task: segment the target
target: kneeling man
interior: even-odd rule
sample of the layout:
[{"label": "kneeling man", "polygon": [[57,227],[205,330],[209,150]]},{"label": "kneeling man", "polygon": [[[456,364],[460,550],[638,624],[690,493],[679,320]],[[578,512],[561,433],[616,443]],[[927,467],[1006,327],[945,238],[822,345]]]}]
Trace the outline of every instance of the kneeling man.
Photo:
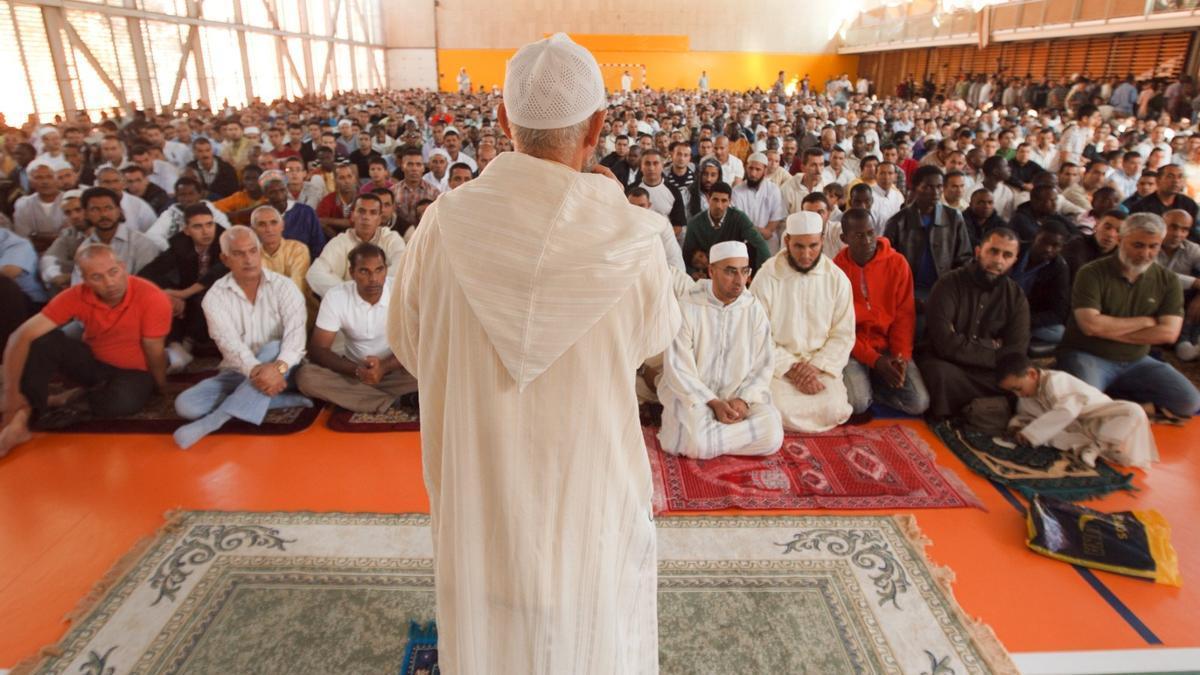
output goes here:
[{"label": "kneeling man", "polygon": [[728,241],[715,244],[709,251],[710,279],[701,280],[679,300],[684,319],[678,334],[664,356],[664,372],[657,391],[664,408],[659,438],[665,451],[703,460],[726,454],[763,455],[775,452],[782,443],[781,415],[772,404],[770,390],[774,360],[769,321],[760,304],[745,289],[751,270],[748,248],[741,241]]},{"label": "kneeling man", "polygon": [[[393,407],[399,397],[417,391],[416,379],[406,372],[388,346],[386,330],[388,301],[391,295],[392,279],[388,275],[388,259],[383,249],[371,243],[361,243],[349,253],[352,280],[331,288],[322,300],[308,348],[308,362],[297,372],[297,384],[304,395],[329,401],[354,412],[383,413]],[[344,355],[333,351],[334,339],[340,331],[345,339]]]},{"label": "kneeling man", "polygon": [[855,324],[851,286],[846,276],[828,257],[822,256],[823,224],[821,216],[815,212],[801,211],[788,217],[782,250],[765,263],[755,277],[751,292],[762,304],[769,318],[775,351],[774,376],[771,385],[772,399],[780,411],[785,429],[802,432],[825,431],[846,421],[852,412],[842,375],[855,341]]}]

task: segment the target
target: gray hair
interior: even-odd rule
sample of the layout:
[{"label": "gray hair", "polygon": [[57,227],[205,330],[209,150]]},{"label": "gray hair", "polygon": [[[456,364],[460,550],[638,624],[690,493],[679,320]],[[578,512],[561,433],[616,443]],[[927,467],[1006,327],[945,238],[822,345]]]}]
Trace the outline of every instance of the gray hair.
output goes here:
[{"label": "gray hair", "polygon": [[264,204],[254,209],[250,216],[250,220],[251,226],[256,225],[260,217],[260,214],[269,213],[273,213],[282,219],[282,214],[274,207],[268,204]]},{"label": "gray hair", "polygon": [[98,242],[88,242],[80,246],[76,251],[74,255],[74,260],[77,265],[81,264],[87,261],[105,254],[110,255],[119,262],[121,262],[119,257],[111,246]]},{"label": "gray hair", "polygon": [[251,228],[244,225],[233,225],[222,233],[219,242],[222,255],[229,255],[231,246],[235,240],[243,237],[247,237],[251,238],[256,246],[260,246],[260,242],[256,234]]},{"label": "gray hair", "polygon": [[1165,234],[1166,227],[1165,223],[1161,217],[1152,213],[1138,213],[1129,216],[1122,224],[1120,230],[1120,236],[1124,237],[1135,232],[1144,232],[1160,236]]},{"label": "gray hair", "polygon": [[520,152],[544,159],[557,160],[564,159],[581,145],[591,123],[592,115],[584,120],[572,126],[554,129],[532,129],[524,128],[510,122],[514,146]]}]

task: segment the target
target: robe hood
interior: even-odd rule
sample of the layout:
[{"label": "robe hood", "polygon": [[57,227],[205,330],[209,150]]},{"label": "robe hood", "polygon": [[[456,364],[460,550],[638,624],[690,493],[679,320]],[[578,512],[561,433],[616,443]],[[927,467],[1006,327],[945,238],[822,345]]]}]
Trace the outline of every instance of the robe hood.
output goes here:
[{"label": "robe hood", "polygon": [[561,164],[514,152],[498,155],[475,180],[442,196],[433,204],[453,275],[509,374],[522,391],[593,327],[635,283],[646,265],[663,256],[656,213],[630,205],[617,182],[603,175],[577,172]]}]

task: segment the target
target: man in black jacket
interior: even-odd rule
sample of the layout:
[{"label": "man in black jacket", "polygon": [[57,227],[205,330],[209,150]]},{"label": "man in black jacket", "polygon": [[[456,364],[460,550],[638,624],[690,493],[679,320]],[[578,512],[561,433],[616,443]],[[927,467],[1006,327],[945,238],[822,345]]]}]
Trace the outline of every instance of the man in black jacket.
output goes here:
[{"label": "man in black jacket", "polygon": [[888,220],[884,233],[894,248],[907,259],[913,272],[917,312],[922,315],[925,300],[929,295],[936,281],[954,269],[970,261],[972,249],[966,225],[958,211],[940,204],[942,196],[943,174],[941,168],[926,165],[918,168],[914,173],[911,204],[898,212]]},{"label": "man in black jacket", "polygon": [[1161,216],[1170,210],[1179,209],[1187,211],[1192,217],[1194,223],[1199,215],[1196,202],[1182,192],[1185,186],[1182,168],[1177,165],[1169,164],[1158,169],[1156,191],[1144,197],[1135,203],[1130,209],[1131,214],[1148,212]]},{"label": "man in black jacket", "polygon": [[237,172],[231,164],[215,155],[212,144],[207,138],[197,138],[193,145],[195,159],[187,165],[193,169],[204,187],[208,200],[216,200],[229,196],[240,189]]},{"label": "man in black jacket", "polygon": [[184,209],[185,226],[168,240],[168,248],[140,271],[139,275],[153,282],[163,289],[170,300],[173,314],[172,326],[167,338],[166,350],[169,362],[169,372],[178,372],[191,362],[194,345],[210,341],[205,317],[201,304],[204,296],[209,287],[228,272],[220,257],[219,235],[224,230],[215,224],[212,212],[204,203],[196,203]]},{"label": "man in black jacket", "polygon": [[997,360],[1010,352],[1025,354],[1029,343],[1029,305],[1019,286],[1007,273],[1018,258],[1019,244],[1016,234],[1006,227],[991,231],[977,249],[976,259],[939,279],[927,303],[927,332],[915,359],[930,394],[929,415],[935,422],[958,414],[975,398],[1004,395],[995,382],[994,369]]},{"label": "man in black jacket", "polygon": [[1070,273],[1068,265],[1060,253],[1070,234],[1059,222],[1050,221],[1040,227],[1031,245],[1025,248],[1010,274],[1024,293],[1029,303],[1031,340],[1041,344],[1056,345],[1061,341],[1070,307]]},{"label": "man in black jacket", "polygon": [[994,200],[991,192],[982,187],[977,189],[970,195],[968,208],[961,213],[967,228],[972,246],[978,246],[987,232],[998,227],[1006,227],[1008,223],[995,213]]},{"label": "man in black jacket", "polygon": [[1023,246],[1032,242],[1038,231],[1045,223],[1054,222],[1067,229],[1070,234],[1075,234],[1079,229],[1057,213],[1058,189],[1053,185],[1042,183],[1035,186],[1031,192],[1029,201],[1018,206],[1008,225],[1018,236]]}]

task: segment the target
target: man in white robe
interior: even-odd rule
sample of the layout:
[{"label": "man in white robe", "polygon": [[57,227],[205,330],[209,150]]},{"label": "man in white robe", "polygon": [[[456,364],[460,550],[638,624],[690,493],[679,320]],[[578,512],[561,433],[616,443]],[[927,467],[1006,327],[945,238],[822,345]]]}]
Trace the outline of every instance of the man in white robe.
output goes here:
[{"label": "man in white robe", "polygon": [[517,151],[499,154],[480,177],[441,197],[427,210],[401,262],[390,307],[389,340],[395,355],[419,383],[424,474],[431,505],[440,665],[447,673],[657,673],[656,554],[651,477],[633,389],[638,365],[667,348],[681,321],[659,235],[661,216],[628,204],[618,181],[580,171],[600,140],[606,109],[603,79],[593,56],[561,33],[523,47],[509,62],[498,120]]},{"label": "man in white robe", "polygon": [[774,377],[771,384],[772,399],[781,412],[784,428],[790,431],[807,432],[825,431],[845,422],[852,412],[841,374],[847,364],[855,339],[855,321],[850,283],[844,273],[827,257],[822,255],[822,219],[817,213],[802,211],[788,217],[783,249],[759,269],[750,290],[762,304],[770,320],[775,352]]},{"label": "man in white robe", "polygon": [[747,247],[740,241],[725,241],[712,246],[709,255],[709,279],[700,280],[679,302],[684,322],[664,358],[663,376],[658,385],[659,398],[663,405],[662,426],[658,436],[664,451],[705,460],[722,455],[766,455],[777,451],[784,440],[780,415],[771,400],[770,385],[774,372],[770,324],[760,304],[745,289],[751,270]]},{"label": "man in white robe", "polygon": [[1001,388],[1018,396],[1017,412],[1008,425],[1021,441],[1036,446],[1046,445],[1068,452],[1076,453],[1087,465],[1094,466],[1097,457],[1122,465],[1146,468],[1159,457],[1146,411],[1139,404],[1129,401],[1115,401],[1098,389],[1068,373],[1056,370],[1034,368],[1024,354],[1012,353],[1001,358],[996,365],[997,382]]}]

